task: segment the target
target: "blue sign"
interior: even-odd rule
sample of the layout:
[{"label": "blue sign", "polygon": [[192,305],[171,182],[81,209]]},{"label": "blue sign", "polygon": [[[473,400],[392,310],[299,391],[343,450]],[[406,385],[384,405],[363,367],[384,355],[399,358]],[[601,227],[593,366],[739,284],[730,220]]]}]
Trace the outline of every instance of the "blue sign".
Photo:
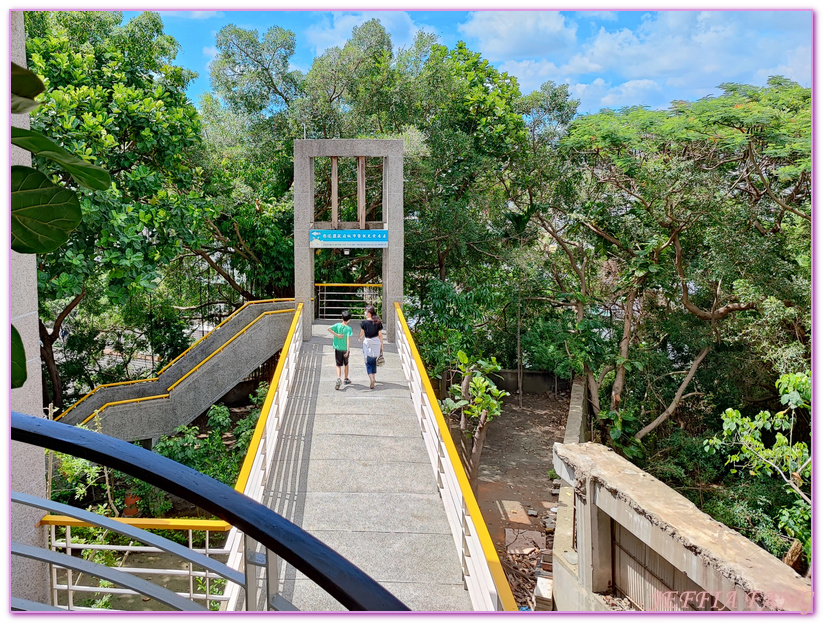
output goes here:
[{"label": "blue sign", "polygon": [[310,248],[388,248],[388,230],[384,229],[366,230],[318,230],[312,229],[310,233]]}]

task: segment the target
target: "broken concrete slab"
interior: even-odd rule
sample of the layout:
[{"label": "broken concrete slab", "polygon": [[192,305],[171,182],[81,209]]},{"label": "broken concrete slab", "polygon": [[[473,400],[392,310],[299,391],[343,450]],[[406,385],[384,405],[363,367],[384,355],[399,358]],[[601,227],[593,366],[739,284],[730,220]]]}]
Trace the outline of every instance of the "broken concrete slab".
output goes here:
[{"label": "broken concrete slab", "polygon": [[527,554],[537,550],[545,549],[546,545],[545,534],[538,531],[530,530],[517,530],[506,527],[506,547],[508,553]]}]

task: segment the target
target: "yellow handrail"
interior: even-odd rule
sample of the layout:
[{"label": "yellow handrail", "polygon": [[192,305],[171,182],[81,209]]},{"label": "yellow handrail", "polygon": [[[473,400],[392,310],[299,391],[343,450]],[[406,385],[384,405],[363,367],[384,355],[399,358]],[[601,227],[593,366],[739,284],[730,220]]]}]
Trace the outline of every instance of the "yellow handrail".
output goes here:
[{"label": "yellow handrail", "polygon": [[294,318],[287,334],[283,349],[280,356],[267,394],[261,409],[261,413],[235,485],[235,490],[242,493],[245,491],[261,439],[264,432],[269,412],[282,375],[285,364],[303,308],[303,304],[299,303],[295,312]]},{"label": "yellow handrail", "polygon": [[103,405],[84,420],[81,424],[84,425],[109,406],[132,403],[137,403],[148,400],[163,398],[168,398],[173,389],[192,374],[213,357],[218,354],[233,341],[245,332],[262,317],[275,314],[293,312],[293,310],[287,309],[285,310],[276,310],[262,313],[253,320],[219,348],[194,367],[190,371],[169,387],[166,394],[157,395],[110,402]]},{"label": "yellow handrail", "polygon": [[437,424],[450,461],[454,469],[465,504],[474,524],[478,537],[504,609],[508,611],[517,611],[517,606],[510,587],[491,538],[450,433],[415,343],[412,337],[399,303],[394,302],[398,320],[408,342],[412,357],[420,373],[422,384],[434,413]]},{"label": "yellow handrail", "polygon": [[187,349],[170,362],[159,371],[158,372],[158,376],[184,356],[200,343],[210,336],[219,328],[228,322],[243,310],[250,305],[267,303],[293,301],[295,299],[291,298],[292,299],[271,299],[256,301],[251,301],[246,303],[236,310],[220,323],[207,333],[195,342]]},{"label": "yellow handrail", "polygon": [[78,401],[72,405],[65,411],[54,418],[55,421],[58,421],[85,400],[93,395],[100,389],[110,387],[133,384],[157,380],[155,376],[154,378],[142,379],[131,381],[104,384],[97,386]]},{"label": "yellow handrail", "polygon": [[98,385],[93,390],[88,393],[62,413],[55,417],[55,421],[59,421],[73,409],[102,388],[111,387],[158,380],[160,375],[171,366],[178,361],[200,343],[213,334],[215,330],[232,319],[236,315],[248,306],[258,304],[280,302],[294,301],[294,298],[284,298],[282,299],[269,299],[257,301],[251,301],[246,303],[231,314],[213,329],[195,342],[182,353],[157,372],[157,376],[151,378],[138,380]]},{"label": "yellow handrail", "polygon": [[[223,532],[230,530],[232,526],[223,520],[186,519],[180,518],[171,518],[167,519],[157,518],[126,518],[121,517],[112,519],[130,526],[146,529],[190,530]],[[72,517],[55,515],[47,515],[38,522],[37,526],[50,525],[78,527],[90,527],[89,523]]]},{"label": "yellow handrail", "polygon": [[120,405],[118,404],[137,403],[149,400],[169,398],[169,393],[165,394],[125,400],[106,403],[96,410],[83,421],[80,425],[85,425],[95,417],[99,415],[103,410],[110,406]]},{"label": "yellow handrail", "polygon": [[265,316],[283,313],[293,313],[295,310],[287,309],[285,310],[276,310],[262,313],[207,357],[169,387],[168,390],[170,392],[178,385],[196,371],[213,357],[218,354],[236,339],[242,335],[253,325],[258,321]]}]

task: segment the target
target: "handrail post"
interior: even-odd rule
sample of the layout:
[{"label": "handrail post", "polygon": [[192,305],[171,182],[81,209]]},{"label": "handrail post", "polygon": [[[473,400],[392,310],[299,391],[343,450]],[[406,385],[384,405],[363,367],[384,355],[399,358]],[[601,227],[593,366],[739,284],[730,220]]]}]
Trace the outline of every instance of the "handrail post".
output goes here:
[{"label": "handrail post", "polygon": [[[72,588],[73,584],[73,569],[67,569],[67,610],[73,610],[73,592]],[[66,528],[66,546],[65,550],[67,555],[72,556],[71,539],[71,527],[67,525]]]},{"label": "handrail post", "polygon": [[266,549],[266,567],[267,601],[267,610],[272,611],[277,610],[276,604],[276,598],[279,593],[279,574],[278,572],[279,558],[273,551]]},{"label": "handrail post", "polygon": [[250,612],[258,610],[259,597],[258,580],[258,572],[259,566],[258,555],[256,551],[256,541],[247,535],[244,535],[244,563],[246,611]]},{"label": "handrail post", "polygon": [[[58,601],[57,578],[57,570],[53,563],[49,563],[50,575],[52,586],[52,605],[57,606]],[[56,541],[56,525],[52,525],[50,528],[50,537],[51,539],[50,544],[52,551],[56,551],[57,549],[55,545]]]}]

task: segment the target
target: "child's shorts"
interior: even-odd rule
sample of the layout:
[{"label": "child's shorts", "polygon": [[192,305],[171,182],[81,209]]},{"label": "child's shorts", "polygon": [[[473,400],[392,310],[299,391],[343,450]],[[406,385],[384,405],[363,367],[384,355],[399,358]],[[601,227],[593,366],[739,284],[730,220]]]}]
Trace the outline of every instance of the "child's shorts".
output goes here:
[{"label": "child's shorts", "polygon": [[348,351],[335,350],[335,359],[337,367],[343,367],[349,365],[349,356]]}]

